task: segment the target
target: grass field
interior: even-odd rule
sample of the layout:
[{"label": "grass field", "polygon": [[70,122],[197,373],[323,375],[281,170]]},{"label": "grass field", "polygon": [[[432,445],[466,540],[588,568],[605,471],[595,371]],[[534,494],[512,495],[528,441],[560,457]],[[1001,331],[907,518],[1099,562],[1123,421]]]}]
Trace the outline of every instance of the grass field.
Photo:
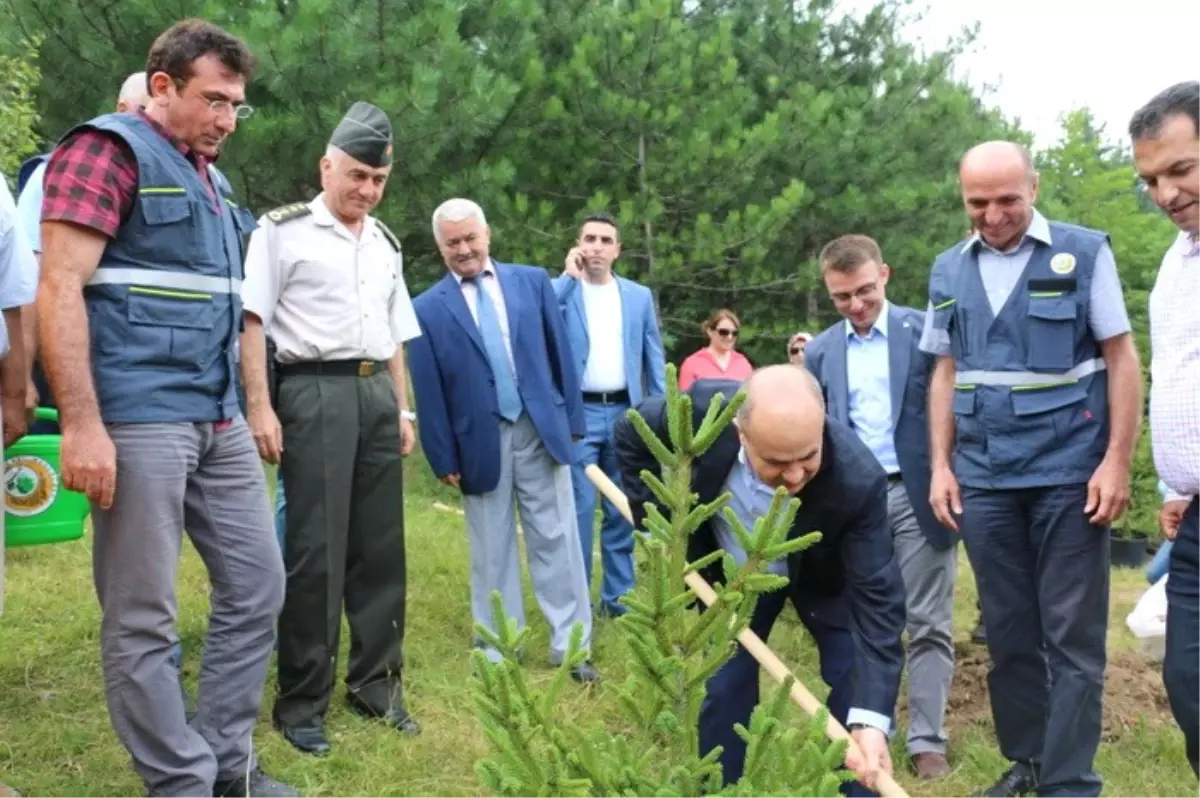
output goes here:
[{"label": "grass field", "polygon": [[[340,685],[326,726],[335,752],[321,761],[295,753],[269,726],[269,708],[274,685],[268,682],[256,743],[267,772],[296,785],[305,795],[480,795],[473,764],[488,749],[471,704],[468,650],[472,636],[468,599],[467,541],[456,495],[434,482],[421,458],[409,459],[406,496],[409,569],[409,620],[406,645],[408,703],[425,729],[419,738],[406,738],[350,714],[343,706]],[[9,551],[6,613],[0,617],[0,781],[28,795],[143,795],[143,788],[108,723],[98,659],[99,612],[91,585],[90,546],[87,538],[75,543]],[[1110,795],[1143,796],[1197,795],[1197,784],[1182,754],[1182,738],[1168,713],[1159,670],[1143,661],[1123,620],[1146,584],[1139,570],[1114,573],[1105,732],[1097,763]],[[974,615],[974,585],[964,558],[957,599],[956,627],[959,661],[949,717],[953,774],[941,783],[918,783],[904,770],[902,736],[893,749],[900,782],[914,795],[964,795],[994,778],[1005,766],[993,743],[986,689],[986,652],[967,641]],[[192,690],[206,626],[207,596],[204,569],[189,546],[180,571],[180,633],[186,647],[185,668]],[[815,655],[790,609],[769,642],[818,696],[826,692],[816,675]],[[602,685],[586,689],[572,686],[565,695],[566,711],[619,733],[622,716]],[[625,674],[623,644],[612,622],[599,621],[594,646],[598,666],[612,678]],[[527,614],[536,633],[525,660],[538,678],[549,679],[545,628],[529,593]]]}]

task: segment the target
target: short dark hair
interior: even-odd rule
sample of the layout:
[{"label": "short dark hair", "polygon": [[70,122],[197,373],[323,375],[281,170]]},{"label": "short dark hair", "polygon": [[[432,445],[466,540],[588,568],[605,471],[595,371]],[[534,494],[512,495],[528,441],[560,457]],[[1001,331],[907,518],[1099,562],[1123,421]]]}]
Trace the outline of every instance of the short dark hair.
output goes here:
[{"label": "short dark hair", "polygon": [[153,74],[163,72],[181,83],[185,83],[193,76],[193,62],[207,55],[215,55],[225,67],[249,81],[256,66],[256,60],[243,41],[218,26],[200,18],[190,18],[179,21],[158,36],[153,43],[148,55],[145,68],[148,92]]},{"label": "short dark hair", "polygon": [[881,248],[873,239],[867,236],[850,234],[842,236],[827,244],[822,250],[819,257],[822,272],[829,270],[845,273],[851,272],[867,262],[883,263]]},{"label": "short dark hair", "polygon": [[580,223],[580,229],[589,222],[594,222],[606,224],[612,226],[617,233],[618,240],[620,236],[620,228],[615,218],[610,214],[606,212],[591,212]]},{"label": "short dark hair", "polygon": [[1186,114],[1192,121],[1194,131],[1200,132],[1200,81],[1185,81],[1173,85],[1160,92],[1145,105],[1134,113],[1129,124],[1129,134],[1133,140],[1156,137],[1167,119],[1178,114]]}]

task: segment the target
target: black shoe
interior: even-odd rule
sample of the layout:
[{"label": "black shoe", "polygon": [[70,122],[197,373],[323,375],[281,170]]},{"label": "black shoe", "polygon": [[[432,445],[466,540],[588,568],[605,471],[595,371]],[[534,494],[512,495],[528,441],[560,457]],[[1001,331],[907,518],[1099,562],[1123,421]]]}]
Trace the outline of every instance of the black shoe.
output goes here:
[{"label": "black shoe", "polygon": [[420,734],[422,728],[403,705],[388,709],[382,712],[373,707],[354,693],[346,693],[346,704],[350,710],[361,717],[372,720],[382,720],[385,724],[402,733],[414,736]]},{"label": "black shoe", "polygon": [[598,671],[591,662],[586,661],[571,669],[570,674],[573,679],[582,684],[587,684],[599,682],[602,678]]},{"label": "black shoe", "polygon": [[277,722],[274,724],[285,740],[300,752],[316,756],[324,756],[330,753],[331,747],[326,737],[323,727],[319,724],[300,726],[287,726]]},{"label": "black shoe", "polygon": [[986,645],[986,630],[982,618],[980,620],[974,629],[971,634],[971,642],[978,645]]},{"label": "black shoe", "polygon": [[1023,763],[1016,763],[1005,772],[997,782],[985,790],[974,794],[982,798],[1013,798],[1020,796],[1035,794],[1037,789],[1037,775],[1030,765]]},{"label": "black shoe", "polygon": [[234,779],[215,782],[213,792],[214,798],[222,798],[236,796],[248,796],[252,798],[299,798],[300,794],[294,787],[275,780],[265,774],[261,769],[257,767],[247,775],[240,776]]}]

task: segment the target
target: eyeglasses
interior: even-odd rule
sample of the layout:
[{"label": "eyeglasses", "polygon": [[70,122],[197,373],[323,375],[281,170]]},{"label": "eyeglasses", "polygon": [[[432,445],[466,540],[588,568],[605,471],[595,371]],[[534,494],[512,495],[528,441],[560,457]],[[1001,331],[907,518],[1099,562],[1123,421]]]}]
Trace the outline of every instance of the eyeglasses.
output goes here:
[{"label": "eyeglasses", "polygon": [[715,330],[721,338],[737,338],[738,334],[738,329],[718,328]]},{"label": "eyeglasses", "polygon": [[831,297],[835,302],[842,303],[846,303],[852,300],[853,298],[866,299],[872,296],[879,287],[878,281],[874,281],[859,288],[852,292],[845,292],[831,293]]},{"label": "eyeglasses", "polygon": [[244,104],[235,106],[227,100],[212,100],[207,102],[212,111],[225,115],[232,115],[241,121],[247,119],[254,114],[254,107]]}]

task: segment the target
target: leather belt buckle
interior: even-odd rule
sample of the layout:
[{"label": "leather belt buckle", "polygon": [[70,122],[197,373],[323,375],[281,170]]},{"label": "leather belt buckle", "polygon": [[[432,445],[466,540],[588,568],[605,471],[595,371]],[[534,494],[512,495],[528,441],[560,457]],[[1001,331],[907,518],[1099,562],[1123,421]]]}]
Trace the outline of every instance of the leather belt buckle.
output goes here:
[{"label": "leather belt buckle", "polygon": [[372,361],[362,361],[358,364],[357,375],[361,378],[365,378],[373,376],[375,363]]}]

